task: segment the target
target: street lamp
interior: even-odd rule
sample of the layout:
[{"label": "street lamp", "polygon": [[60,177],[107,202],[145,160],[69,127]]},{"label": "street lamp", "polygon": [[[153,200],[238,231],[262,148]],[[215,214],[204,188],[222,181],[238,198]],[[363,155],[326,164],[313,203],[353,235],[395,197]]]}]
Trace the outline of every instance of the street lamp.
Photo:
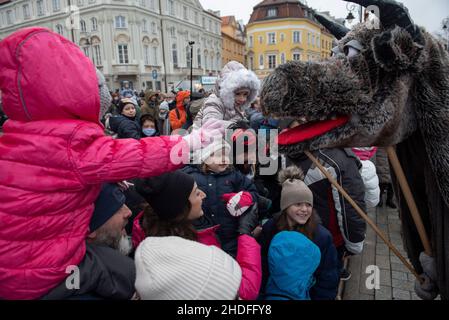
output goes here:
[{"label": "street lamp", "polygon": [[[350,24],[354,21],[355,17],[352,12],[356,9],[356,5],[355,4],[347,3],[346,6],[346,8],[349,12],[346,18],[346,21]],[[363,20],[362,14],[363,10],[361,5],[358,5],[359,13],[359,19],[360,23],[364,21]]]},{"label": "street lamp", "polygon": [[189,41],[188,43],[190,47],[190,89],[191,95],[193,92],[193,45],[196,43],[193,41]]}]

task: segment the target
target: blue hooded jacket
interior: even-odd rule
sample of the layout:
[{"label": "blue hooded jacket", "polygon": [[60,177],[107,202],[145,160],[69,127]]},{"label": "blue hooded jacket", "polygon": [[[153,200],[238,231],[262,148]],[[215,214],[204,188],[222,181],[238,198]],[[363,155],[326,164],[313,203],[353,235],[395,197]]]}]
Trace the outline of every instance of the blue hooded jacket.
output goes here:
[{"label": "blue hooded jacket", "polygon": [[284,231],[277,234],[273,239],[269,248],[268,259],[270,274],[267,284],[265,295],[266,300],[310,300],[309,290],[314,284],[314,273],[320,263],[321,255],[320,249],[304,235],[298,232],[292,231]]}]

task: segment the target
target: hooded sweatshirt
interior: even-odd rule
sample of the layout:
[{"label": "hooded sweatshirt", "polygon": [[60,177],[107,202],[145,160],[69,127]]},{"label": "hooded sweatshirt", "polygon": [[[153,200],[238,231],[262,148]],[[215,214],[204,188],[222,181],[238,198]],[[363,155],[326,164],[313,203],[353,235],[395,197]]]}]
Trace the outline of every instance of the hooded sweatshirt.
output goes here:
[{"label": "hooded sweatshirt", "polygon": [[188,90],[184,90],[186,91],[181,91],[177,93],[176,100],[176,108],[170,111],[169,116],[172,131],[173,130],[180,129],[186,123],[187,119],[187,115],[184,104],[184,99],[188,98],[190,95],[190,91]]},{"label": "hooded sweatshirt", "polygon": [[19,30],[0,42],[0,85],[4,110],[10,119],[3,126],[4,135],[0,138],[0,299],[33,299],[41,297],[58,285],[68,276],[67,267],[79,264],[85,255],[86,249],[85,240],[89,232],[89,224],[94,208],[94,203],[104,182],[116,182],[136,177],[154,176],[179,168],[170,161],[171,149],[183,140],[180,136],[173,140],[168,137],[147,138],[139,140],[129,139],[114,139],[104,135],[104,128],[100,122],[100,92],[108,93],[107,86],[99,83],[94,65],[75,44],[49,29],[38,27],[32,27]]},{"label": "hooded sweatshirt", "polygon": [[[227,123],[226,127],[233,123],[245,118],[245,111],[257,97],[260,89],[260,82],[255,73],[247,69],[241,64],[235,61],[231,61],[226,64],[220,74],[220,78],[217,82],[216,93],[209,96],[206,100],[203,107],[198,113],[194,122],[194,128],[199,128],[210,119],[223,120]],[[249,89],[250,93],[246,102],[240,107],[235,107],[235,91],[244,88]]]}]

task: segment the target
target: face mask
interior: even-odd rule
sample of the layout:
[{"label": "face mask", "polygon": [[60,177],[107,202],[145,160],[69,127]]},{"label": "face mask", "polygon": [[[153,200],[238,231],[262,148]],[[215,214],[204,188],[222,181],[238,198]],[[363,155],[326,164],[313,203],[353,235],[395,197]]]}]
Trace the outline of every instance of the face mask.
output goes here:
[{"label": "face mask", "polygon": [[148,137],[149,137],[153,136],[156,132],[156,130],[154,129],[148,128],[150,129],[142,129],[143,134]]}]

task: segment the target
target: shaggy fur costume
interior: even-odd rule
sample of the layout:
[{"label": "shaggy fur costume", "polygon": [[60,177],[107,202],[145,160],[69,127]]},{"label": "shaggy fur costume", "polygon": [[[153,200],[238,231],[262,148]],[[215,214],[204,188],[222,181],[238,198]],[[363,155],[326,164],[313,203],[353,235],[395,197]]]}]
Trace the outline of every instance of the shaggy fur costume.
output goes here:
[{"label": "shaggy fur costume", "polygon": [[[323,134],[295,144],[280,146],[280,151],[294,156],[308,149],[313,150],[332,147],[397,146],[397,151],[432,243],[437,265],[438,285],[443,298],[449,298],[449,80],[449,57],[442,45],[424,30],[409,24],[406,29],[394,24],[383,26],[381,30],[370,29],[361,23],[339,41],[338,48],[341,53],[324,62],[314,63],[292,62],[279,66],[265,81],[261,94],[261,103],[266,113],[281,117],[305,118],[312,125],[321,121],[341,116],[349,116],[348,122]],[[402,194],[398,194],[406,250],[415,268],[421,272],[418,256],[423,249],[417,232]],[[346,56],[348,43],[355,39],[363,48],[356,56]],[[370,2],[393,4],[392,0]],[[403,19],[408,13],[405,9],[398,19]],[[364,4],[368,1],[352,1]]]}]

